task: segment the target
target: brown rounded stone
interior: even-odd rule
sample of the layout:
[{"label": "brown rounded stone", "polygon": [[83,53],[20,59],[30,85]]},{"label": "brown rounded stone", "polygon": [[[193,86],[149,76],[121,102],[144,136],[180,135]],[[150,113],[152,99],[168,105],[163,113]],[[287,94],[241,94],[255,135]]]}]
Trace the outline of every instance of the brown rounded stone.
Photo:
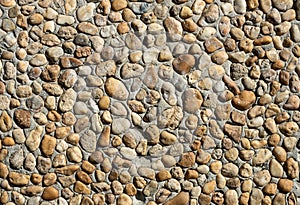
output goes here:
[{"label": "brown rounded stone", "polygon": [[11,146],[15,145],[15,142],[13,138],[8,136],[4,137],[4,139],[2,140],[2,144],[5,146]]},{"label": "brown rounded stone", "polygon": [[256,98],[255,94],[251,91],[244,90],[242,91],[232,99],[232,105],[236,108],[243,111],[249,109],[254,102],[255,102]]},{"label": "brown rounded stone", "polygon": [[179,166],[186,167],[192,167],[195,163],[195,158],[196,158],[194,153],[192,152],[187,152],[189,153],[184,153],[181,158],[181,159],[178,163]]},{"label": "brown rounded stone", "polygon": [[165,170],[160,171],[159,173],[157,173],[156,177],[157,181],[164,181],[170,179],[172,177],[169,171]]},{"label": "brown rounded stone", "polygon": [[285,150],[283,150],[285,149],[279,146],[276,146],[273,150],[273,154],[278,161],[281,162],[285,162],[287,158],[287,154]]},{"label": "brown rounded stone", "polygon": [[56,144],[56,138],[49,135],[45,135],[41,143],[41,151],[47,156],[53,155],[54,151]]},{"label": "brown rounded stone", "polygon": [[174,197],[163,204],[164,205],[175,205],[173,204],[180,205],[185,205],[189,202],[190,196],[189,198],[189,193],[187,192],[181,192]]},{"label": "brown rounded stone", "polygon": [[125,0],[115,0],[111,3],[113,4],[111,5],[113,10],[115,11],[119,11],[127,7],[127,1]]},{"label": "brown rounded stone", "polygon": [[59,193],[57,189],[52,186],[48,187],[46,187],[43,192],[42,197],[45,200],[50,201],[58,198],[59,197]]},{"label": "brown rounded stone", "polygon": [[50,186],[52,185],[56,182],[57,178],[56,174],[54,173],[46,173],[48,174],[44,175],[43,180],[43,184],[46,186]]},{"label": "brown rounded stone", "polygon": [[42,175],[35,173],[33,173],[30,178],[31,182],[36,185],[41,183],[43,179]]},{"label": "brown rounded stone", "polygon": [[28,184],[29,182],[30,176],[25,174],[14,172],[10,172],[8,178],[11,184],[17,186],[24,186]]},{"label": "brown rounded stone", "polygon": [[195,60],[194,56],[193,56],[189,54],[183,54],[174,59],[172,64],[175,71],[180,74],[182,75],[186,74],[190,72],[191,68],[193,68],[195,64]]},{"label": "brown rounded stone", "polygon": [[2,6],[7,7],[11,7],[15,6],[16,2],[15,0],[1,0],[0,3]]},{"label": "brown rounded stone", "polygon": [[76,174],[77,178],[81,181],[86,184],[88,184],[92,183],[92,180],[88,174],[83,171],[78,171]]},{"label": "brown rounded stone", "polygon": [[123,22],[119,24],[118,23],[117,29],[118,33],[122,35],[123,34],[128,33],[130,31],[130,27],[129,27],[127,22]]},{"label": "brown rounded stone", "polygon": [[293,188],[294,183],[293,182],[292,180],[286,179],[280,179],[278,182],[278,188],[281,192],[285,193],[289,193]]},{"label": "brown rounded stone", "polygon": [[198,90],[194,88],[189,88],[184,92],[182,97],[183,101],[183,107],[184,111],[186,111],[190,113],[195,113],[201,106],[203,102],[203,98],[199,90]]},{"label": "brown rounded stone", "polygon": [[132,199],[126,194],[121,194],[117,200],[117,205],[132,205]]},{"label": "brown rounded stone", "polygon": [[132,183],[128,183],[127,185],[126,183],[125,189],[124,189],[126,194],[130,196],[135,196],[137,194],[137,190],[133,184]]},{"label": "brown rounded stone", "polygon": [[29,128],[31,125],[31,121],[30,117],[31,117],[30,111],[22,109],[18,109],[20,110],[15,110],[14,115],[14,119],[17,125],[21,127],[22,128]]},{"label": "brown rounded stone", "polygon": [[0,129],[2,132],[6,132],[12,128],[12,120],[8,113],[5,111],[3,111],[0,116]]}]

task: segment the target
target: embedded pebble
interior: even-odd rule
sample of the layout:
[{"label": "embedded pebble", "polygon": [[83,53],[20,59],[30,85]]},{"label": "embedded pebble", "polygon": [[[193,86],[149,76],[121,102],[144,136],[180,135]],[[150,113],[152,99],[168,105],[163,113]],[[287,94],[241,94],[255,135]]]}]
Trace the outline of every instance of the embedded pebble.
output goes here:
[{"label": "embedded pebble", "polygon": [[195,204],[285,204],[294,205],[299,203],[300,198],[297,181],[299,177],[299,145],[297,136],[300,118],[299,81],[300,68],[297,61],[300,54],[299,39],[300,0],[236,0],[228,1],[196,0],[173,0],[169,2],[158,0],[129,1],[125,0],[79,1],[21,0],[0,0],[0,15],[2,19],[0,34],[2,51],[0,57],[0,129],[3,134],[0,140],[0,152],[1,204],[145,204],[150,205]]}]

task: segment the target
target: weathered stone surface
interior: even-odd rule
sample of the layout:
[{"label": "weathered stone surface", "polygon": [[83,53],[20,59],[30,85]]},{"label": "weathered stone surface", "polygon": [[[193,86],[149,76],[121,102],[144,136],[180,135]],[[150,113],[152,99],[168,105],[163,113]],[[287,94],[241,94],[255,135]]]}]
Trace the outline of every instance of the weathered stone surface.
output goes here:
[{"label": "weathered stone surface", "polygon": [[236,108],[243,111],[244,110],[249,109],[252,104],[256,101],[256,97],[254,93],[252,91],[248,91],[244,90],[243,91],[232,99],[232,105]]},{"label": "weathered stone surface", "polygon": [[63,68],[75,68],[80,66],[83,65],[82,61],[81,61],[78,59],[70,57],[63,57],[59,59],[61,60],[60,61]]},{"label": "weathered stone surface", "polygon": [[178,57],[174,59],[172,64],[175,71],[180,74],[183,75],[189,73],[192,68],[194,67],[195,63],[195,59],[192,55],[188,54],[183,54]]},{"label": "weathered stone surface", "polygon": [[123,83],[119,80],[115,78],[111,77],[107,79],[105,83],[105,89],[108,95],[112,97],[113,98],[120,100],[126,100],[129,94],[127,89]]},{"label": "weathered stone surface", "polygon": [[4,111],[1,113],[0,120],[0,129],[2,132],[6,132],[12,128],[12,123],[13,123],[11,118],[6,111]]},{"label": "weathered stone surface", "polygon": [[185,91],[183,94],[183,110],[188,112],[190,113],[194,113],[201,107],[203,100],[201,93],[200,94],[199,90],[192,88],[190,88],[186,90]]},{"label": "weathered stone surface", "polygon": [[[77,9],[77,17],[79,21],[84,22],[82,21],[87,21],[93,17],[93,12],[95,8],[95,4],[93,3],[88,3],[88,4],[81,7]],[[69,3],[68,5],[70,5]]]},{"label": "weathered stone surface", "polygon": [[161,115],[158,118],[158,123],[159,127],[167,128],[165,127],[167,127],[174,130],[179,124],[181,121],[183,117],[182,109],[181,108],[177,106],[173,106],[173,107],[167,109],[163,111]]},{"label": "weathered stone surface", "polygon": [[166,30],[170,36],[171,40],[175,41],[177,40],[181,40],[183,31],[181,23],[179,21],[172,17],[167,17],[164,21],[164,25],[166,29]]},{"label": "weathered stone surface", "polygon": [[21,127],[22,128],[29,128],[31,125],[31,116],[30,111],[22,109],[17,109],[19,110],[15,110],[14,115],[14,119],[17,125]]},{"label": "weathered stone surface", "polygon": [[34,151],[37,150],[40,144],[42,132],[43,132],[43,127],[39,126],[34,129],[36,130],[32,130],[29,134],[27,138],[25,143],[28,148],[30,151]]},{"label": "weathered stone surface", "polygon": [[57,189],[52,186],[48,187],[46,187],[43,192],[42,197],[45,200],[50,201],[55,199],[59,197],[59,193]]},{"label": "weathered stone surface", "polygon": [[75,91],[71,88],[67,90],[61,95],[61,97],[59,99],[58,106],[61,111],[64,112],[70,111],[73,107],[74,106],[77,95]]},{"label": "weathered stone surface", "polygon": [[189,199],[189,193],[187,192],[180,192],[180,193],[176,195],[176,196],[164,203],[164,205],[173,205],[171,204],[186,205],[188,203]]},{"label": "weathered stone surface", "polygon": [[16,186],[24,186],[28,184],[29,183],[30,175],[28,175],[16,172],[10,172],[8,176],[8,178],[11,184],[12,184]]}]

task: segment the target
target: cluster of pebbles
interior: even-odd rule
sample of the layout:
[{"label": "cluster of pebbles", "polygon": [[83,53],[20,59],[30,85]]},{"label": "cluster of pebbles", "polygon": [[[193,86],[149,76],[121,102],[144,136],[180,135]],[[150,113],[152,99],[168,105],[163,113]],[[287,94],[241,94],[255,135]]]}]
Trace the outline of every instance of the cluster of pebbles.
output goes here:
[{"label": "cluster of pebbles", "polygon": [[300,76],[300,0],[286,0],[132,0],[0,0],[0,36],[1,40],[0,85],[0,204],[15,205],[53,204],[90,205],[116,204],[121,205],[188,205],[207,204],[244,205],[296,205],[300,196],[298,143],[300,115],[299,108]]}]

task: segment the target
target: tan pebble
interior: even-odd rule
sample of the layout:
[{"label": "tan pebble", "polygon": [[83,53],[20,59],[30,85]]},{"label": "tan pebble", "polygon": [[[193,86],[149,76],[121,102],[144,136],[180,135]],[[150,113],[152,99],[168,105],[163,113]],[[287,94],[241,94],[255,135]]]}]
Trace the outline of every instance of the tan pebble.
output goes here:
[{"label": "tan pebble", "polygon": [[277,184],[275,183],[271,183],[267,184],[263,189],[263,192],[266,194],[270,195],[274,195],[276,193],[277,189]]},{"label": "tan pebble", "polygon": [[238,171],[239,171],[237,166],[235,164],[231,163],[226,163],[228,164],[224,164],[221,171],[223,176],[228,177],[234,177],[238,175]]},{"label": "tan pebble", "polygon": [[188,192],[181,192],[174,197],[163,204],[164,205],[174,205],[172,204],[181,205],[186,205],[188,203],[189,199],[190,199],[189,194]]},{"label": "tan pebble", "polygon": [[232,111],[231,113],[231,117],[232,121],[241,125],[245,125],[246,123],[246,115],[245,115],[241,113],[236,111]]},{"label": "tan pebble", "polygon": [[222,48],[223,46],[222,42],[217,39],[216,37],[211,37],[213,38],[208,39],[204,42],[205,50],[206,48],[207,52],[212,53],[217,50]]},{"label": "tan pebble", "polygon": [[285,166],[285,170],[287,174],[288,177],[293,179],[299,176],[299,166],[297,162],[296,162],[294,158],[290,158],[286,161]]},{"label": "tan pebble", "polygon": [[255,46],[267,45],[268,44],[272,42],[272,37],[268,36],[265,36],[254,40],[254,42],[253,42]]},{"label": "tan pebble", "polygon": [[238,157],[239,152],[237,148],[232,148],[228,150],[225,154],[225,158],[229,161],[235,161]]},{"label": "tan pebble", "polygon": [[242,130],[241,126],[232,125],[228,123],[226,123],[224,127],[224,132],[229,136],[236,142],[239,142],[241,137],[240,136],[242,132]]},{"label": "tan pebble", "polygon": [[149,179],[154,179],[155,177],[155,171],[153,169],[145,167],[139,167],[138,170],[138,174],[143,177],[145,177]]},{"label": "tan pebble", "polygon": [[252,176],[253,176],[252,166],[250,164],[246,163],[244,163],[240,168],[239,172],[242,177],[248,178]]},{"label": "tan pebble", "polygon": [[247,3],[247,7],[250,9],[256,9],[259,5],[259,1],[257,0],[248,0]]},{"label": "tan pebble", "polygon": [[197,170],[194,170],[190,169],[186,171],[185,175],[185,179],[189,180],[190,179],[197,179],[199,175]]},{"label": "tan pebble", "polygon": [[44,18],[41,14],[37,13],[36,13],[32,15],[31,15],[29,19],[29,23],[32,25],[38,25],[42,23],[44,19]]},{"label": "tan pebble", "polygon": [[75,185],[74,186],[74,191],[80,194],[84,194],[88,195],[92,192],[91,191],[86,185],[79,181],[76,181]]},{"label": "tan pebble", "polygon": [[285,204],[286,197],[285,194],[279,193],[278,192],[274,198],[273,197],[272,205],[280,205]]},{"label": "tan pebble", "polygon": [[58,198],[59,197],[59,193],[57,189],[51,186],[50,187],[46,187],[43,192],[42,197],[45,200],[50,201]]},{"label": "tan pebble", "polygon": [[71,147],[67,149],[67,156],[70,161],[75,162],[80,162],[82,159],[82,154],[81,150],[77,147]]},{"label": "tan pebble", "polygon": [[221,65],[227,61],[228,59],[228,54],[224,51],[217,51],[219,52],[215,52],[211,57],[212,62],[217,63],[215,64]]},{"label": "tan pebble", "polygon": [[133,203],[131,198],[126,194],[121,194],[117,200],[117,205],[132,205],[132,203]]},{"label": "tan pebble", "polygon": [[109,145],[110,141],[110,136],[111,130],[109,126],[105,126],[103,130],[97,143],[100,146],[104,147]]},{"label": "tan pebble", "polygon": [[4,139],[2,140],[2,144],[5,146],[11,146],[15,145],[15,142],[13,138],[8,136],[4,137]]},{"label": "tan pebble", "polygon": [[75,124],[76,120],[76,118],[72,112],[65,112],[62,116],[62,121],[65,125],[70,126]]},{"label": "tan pebble", "polygon": [[172,178],[172,177],[169,171],[165,170],[163,170],[159,172],[156,174],[156,177],[157,181],[164,181],[169,179]]},{"label": "tan pebble", "polygon": [[54,173],[46,173],[48,174],[44,175],[43,180],[43,184],[46,186],[50,186],[52,185],[56,182],[57,178],[56,174]]},{"label": "tan pebble", "polygon": [[191,167],[193,166],[195,162],[195,158],[196,158],[194,153],[192,152],[187,152],[189,153],[185,153],[181,156],[181,160],[178,162],[178,166],[179,165],[183,167]]},{"label": "tan pebble", "polygon": [[187,6],[183,6],[179,14],[181,18],[185,19],[191,17],[193,14],[192,10],[188,7]]},{"label": "tan pebble", "polygon": [[172,64],[174,68],[174,70],[178,73],[182,75],[189,73],[191,69],[192,69],[195,64],[195,58],[191,55],[187,54],[183,54],[176,58],[175,58]]},{"label": "tan pebble", "polygon": [[121,100],[126,100],[128,96],[128,91],[124,84],[119,80],[111,77],[107,79],[105,83],[105,90],[107,94],[113,98]]},{"label": "tan pebble", "polygon": [[295,19],[296,17],[296,13],[294,9],[290,9],[281,14],[282,21],[291,21]]},{"label": "tan pebble", "polygon": [[132,10],[128,8],[125,8],[122,13],[122,16],[125,21],[130,22],[134,20],[135,18],[136,20],[136,16]]},{"label": "tan pebble", "polygon": [[286,179],[281,179],[279,180],[277,185],[279,190],[284,193],[289,193],[293,188],[294,184],[292,180]]},{"label": "tan pebble", "polygon": [[92,183],[92,180],[88,174],[83,171],[78,171],[76,174],[77,178],[82,182],[86,184],[88,184]]},{"label": "tan pebble", "polygon": [[257,185],[262,187],[269,183],[271,180],[271,176],[268,170],[261,170],[263,171],[259,171],[254,174],[253,179],[254,181]]},{"label": "tan pebble", "polygon": [[217,174],[221,171],[222,167],[222,163],[219,161],[214,161],[216,162],[212,162],[210,165],[210,171],[215,174]]},{"label": "tan pebble", "polygon": [[11,184],[17,186],[24,186],[28,184],[29,182],[30,176],[25,174],[14,172],[10,172],[8,178]]},{"label": "tan pebble", "polygon": [[162,133],[161,131],[160,137],[160,141],[165,145],[170,145],[174,144],[177,140],[176,136],[173,134],[169,132],[165,131],[163,131]]},{"label": "tan pebble", "polygon": [[254,93],[251,91],[243,90],[243,91],[232,99],[232,102],[233,106],[242,111],[250,108],[252,104],[256,101],[256,97]]},{"label": "tan pebble", "polygon": [[247,179],[249,180],[245,180],[242,185],[241,190],[244,192],[251,192],[252,188],[253,180],[251,179]]},{"label": "tan pebble", "polygon": [[165,27],[167,32],[168,32],[170,37],[172,41],[179,40],[182,38],[183,29],[181,24],[180,21],[179,21],[172,17],[168,17],[163,21],[164,27]]},{"label": "tan pebble", "polygon": [[197,156],[196,161],[201,164],[203,164],[203,165],[208,163],[209,162],[211,158],[211,154],[208,154],[210,153],[204,151],[204,150],[201,149],[197,151]]},{"label": "tan pebble", "polygon": [[247,191],[246,193],[242,193],[239,199],[239,203],[242,205],[247,205],[249,201],[250,195]]},{"label": "tan pebble", "polygon": [[293,122],[285,122],[287,123],[283,123],[278,126],[280,131],[285,134],[289,136],[292,135],[299,130],[299,125],[298,127],[297,123]]},{"label": "tan pebble", "polygon": [[264,163],[271,158],[272,154],[272,152],[270,150],[266,149],[259,149],[257,152],[257,153],[253,159],[252,162],[254,166],[260,165]]},{"label": "tan pebble", "polygon": [[8,165],[6,165],[1,162],[0,163],[0,178],[3,178],[4,179],[8,176],[9,172],[7,166]]},{"label": "tan pebble", "polygon": [[130,26],[129,28],[128,23],[124,22],[123,22],[119,24],[118,23],[117,29],[118,33],[122,35],[123,34],[125,34],[129,32],[130,30]]},{"label": "tan pebble", "polygon": [[227,205],[231,204],[229,205],[238,205],[238,196],[236,191],[234,190],[230,190],[226,191],[224,198],[225,198],[225,204]]},{"label": "tan pebble", "polygon": [[230,31],[230,33],[233,39],[237,40],[238,41],[242,40],[243,36],[244,38],[244,33],[242,29],[236,27],[232,27]]},{"label": "tan pebble", "polygon": [[45,135],[41,143],[41,151],[47,156],[53,155],[54,151],[56,144],[56,138],[53,137],[49,135]]},{"label": "tan pebble", "polygon": [[80,168],[79,165],[67,165],[69,166],[65,166],[60,168],[56,168],[55,171],[57,173],[69,176],[73,174],[75,172]]},{"label": "tan pebble", "polygon": [[21,192],[22,194],[32,196],[32,195],[34,196],[41,193],[43,190],[44,189],[40,186],[32,185],[25,187],[21,189]]},{"label": "tan pebble", "polygon": [[1,194],[0,198],[0,202],[6,204],[7,204],[7,203],[9,200],[9,195],[7,191],[3,191]]},{"label": "tan pebble", "polygon": [[137,190],[133,184],[131,183],[129,183],[125,185],[125,189],[124,190],[127,195],[131,196],[135,196],[137,194]]},{"label": "tan pebble", "polygon": [[207,182],[203,187],[202,192],[206,194],[210,194],[215,190],[216,186],[216,182],[213,180],[214,181]]},{"label": "tan pebble", "polygon": [[4,111],[1,113],[0,120],[0,129],[2,132],[6,132],[12,128],[12,120],[11,118],[6,111]]},{"label": "tan pebble", "polygon": [[113,10],[118,11],[119,11],[126,8],[127,6],[127,1],[125,0],[116,0],[112,2],[112,6],[111,4]]},{"label": "tan pebble", "polygon": [[93,24],[92,24],[88,22],[82,22],[78,24],[77,29],[82,32],[90,35],[94,35],[99,32],[98,27]]},{"label": "tan pebble", "polygon": [[16,1],[14,0],[1,0],[0,3],[2,6],[7,7],[12,7],[16,5]]},{"label": "tan pebble", "polygon": [[219,65],[213,65],[208,68],[208,72],[210,77],[215,80],[219,80],[223,78],[222,77],[225,75],[225,71],[223,67]]},{"label": "tan pebble", "polygon": [[201,106],[203,102],[203,98],[199,90],[192,88],[188,88],[190,89],[186,89],[186,90],[183,94],[182,99],[184,103],[183,109],[188,112],[191,113],[195,113]]},{"label": "tan pebble", "polygon": [[[183,30],[188,31],[186,32],[190,32],[192,33],[196,31],[198,27],[196,23],[190,18],[188,19],[186,19],[182,24]],[[186,36],[185,39],[187,38]]]}]

